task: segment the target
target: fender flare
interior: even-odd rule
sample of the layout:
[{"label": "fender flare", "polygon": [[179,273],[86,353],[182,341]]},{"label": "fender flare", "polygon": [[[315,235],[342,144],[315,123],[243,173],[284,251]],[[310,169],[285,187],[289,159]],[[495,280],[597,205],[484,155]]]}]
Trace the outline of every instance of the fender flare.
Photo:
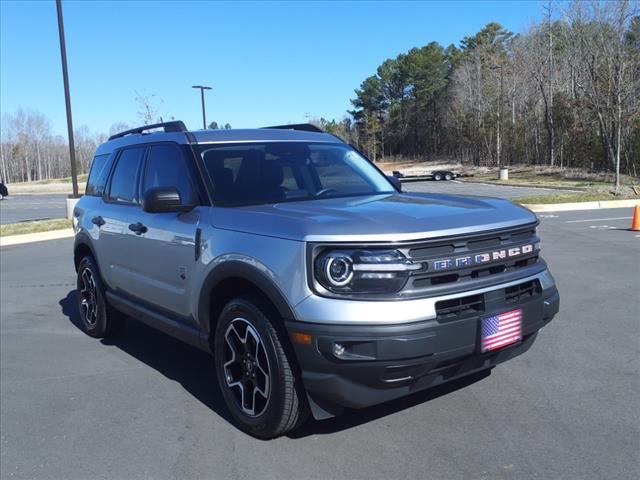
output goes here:
[{"label": "fender flare", "polygon": [[98,259],[96,255],[95,250],[93,247],[92,242],[90,235],[83,231],[81,231],[76,234],[74,241],[74,245],[73,249],[74,255],[74,267],[75,265],[75,253],[79,246],[86,246],[90,250],[93,257],[98,263]]},{"label": "fender flare", "polygon": [[239,278],[248,282],[255,286],[273,303],[282,319],[295,320],[296,318],[291,307],[285,297],[275,283],[264,273],[255,267],[245,262],[238,260],[230,260],[222,263],[212,269],[206,277],[199,294],[198,301],[198,319],[201,327],[209,334],[209,313],[211,305],[211,295],[215,288],[222,282],[227,279],[234,278]]}]

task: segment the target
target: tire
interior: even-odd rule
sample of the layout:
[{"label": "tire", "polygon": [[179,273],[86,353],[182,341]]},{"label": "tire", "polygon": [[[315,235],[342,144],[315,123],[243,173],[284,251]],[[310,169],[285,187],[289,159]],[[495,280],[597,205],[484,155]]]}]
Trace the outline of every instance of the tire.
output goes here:
[{"label": "tire", "polygon": [[442,180],[442,175],[441,173],[437,173],[433,175],[433,177],[435,181],[439,181]]},{"label": "tire", "polygon": [[447,172],[444,177],[446,181],[451,181],[453,179],[453,175],[451,173]]},{"label": "tire", "polygon": [[97,338],[103,338],[111,336],[120,331],[124,323],[124,315],[110,306],[106,300],[104,286],[94,259],[90,256],[86,256],[79,262],[77,277],[77,298],[79,311],[83,329],[88,335]]},{"label": "tire", "polygon": [[[269,318],[270,310],[257,298],[250,295],[232,299],[222,310],[217,323],[214,340],[215,365],[220,388],[231,415],[240,429],[257,438],[268,439],[282,435],[302,425],[310,414],[299,376],[295,374],[292,363],[293,353],[287,354],[287,341]],[[244,394],[248,390],[253,390],[251,395]]]}]

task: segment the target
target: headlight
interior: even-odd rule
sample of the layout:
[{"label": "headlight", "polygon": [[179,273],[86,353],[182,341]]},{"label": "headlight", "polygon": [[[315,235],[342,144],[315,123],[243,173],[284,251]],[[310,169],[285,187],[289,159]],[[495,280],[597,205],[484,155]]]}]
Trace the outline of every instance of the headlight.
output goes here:
[{"label": "headlight", "polygon": [[404,285],[410,273],[423,268],[421,263],[413,263],[397,250],[327,250],[318,255],[314,262],[314,276],[318,283],[327,290],[336,293],[391,293],[399,291]]}]

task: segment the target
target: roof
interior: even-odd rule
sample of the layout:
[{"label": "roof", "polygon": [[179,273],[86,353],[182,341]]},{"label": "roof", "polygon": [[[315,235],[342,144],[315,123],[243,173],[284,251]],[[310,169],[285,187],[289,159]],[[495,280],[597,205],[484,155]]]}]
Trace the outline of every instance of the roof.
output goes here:
[{"label": "roof", "polygon": [[96,151],[96,155],[111,153],[114,149],[131,145],[158,142],[173,142],[181,144],[189,144],[229,143],[290,141],[311,142],[342,143],[339,138],[329,133],[279,128],[260,128],[258,129],[237,129],[203,130],[179,132],[173,131],[168,132],[156,131],[145,133],[134,133],[114,138],[100,145]]}]

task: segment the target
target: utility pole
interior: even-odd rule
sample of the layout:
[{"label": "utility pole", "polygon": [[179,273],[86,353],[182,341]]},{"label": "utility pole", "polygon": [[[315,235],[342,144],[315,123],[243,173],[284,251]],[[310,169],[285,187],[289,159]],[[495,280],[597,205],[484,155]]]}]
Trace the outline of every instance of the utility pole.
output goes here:
[{"label": "utility pole", "polygon": [[497,114],[497,123],[496,146],[497,166],[500,167],[501,165],[501,122],[503,102],[503,90],[504,86],[503,77],[503,65],[496,65],[489,68],[495,70],[500,69],[500,85],[499,104]]},{"label": "utility pole", "polygon": [[549,79],[548,84],[549,92],[549,96],[547,108],[547,118],[549,129],[549,162],[552,167],[555,163],[555,132],[553,118],[553,69],[554,65],[553,50],[553,45],[552,24],[551,20],[552,12],[552,5],[551,0],[549,0],[547,8],[548,32],[548,62],[549,70],[548,75]]},{"label": "utility pole", "polygon": [[205,106],[204,95],[204,90],[211,90],[212,88],[207,86],[197,85],[196,86],[192,86],[192,88],[196,89],[200,89],[201,95],[202,116],[203,120],[203,129],[207,129],[206,120]]},{"label": "utility pole", "polygon": [[74,135],[72,117],[67,62],[64,29],[62,7],[61,0],[56,0],[59,35],[63,75],[68,133],[69,148],[71,167],[71,171],[73,191],[73,197],[78,199],[78,187],[75,154]]}]

